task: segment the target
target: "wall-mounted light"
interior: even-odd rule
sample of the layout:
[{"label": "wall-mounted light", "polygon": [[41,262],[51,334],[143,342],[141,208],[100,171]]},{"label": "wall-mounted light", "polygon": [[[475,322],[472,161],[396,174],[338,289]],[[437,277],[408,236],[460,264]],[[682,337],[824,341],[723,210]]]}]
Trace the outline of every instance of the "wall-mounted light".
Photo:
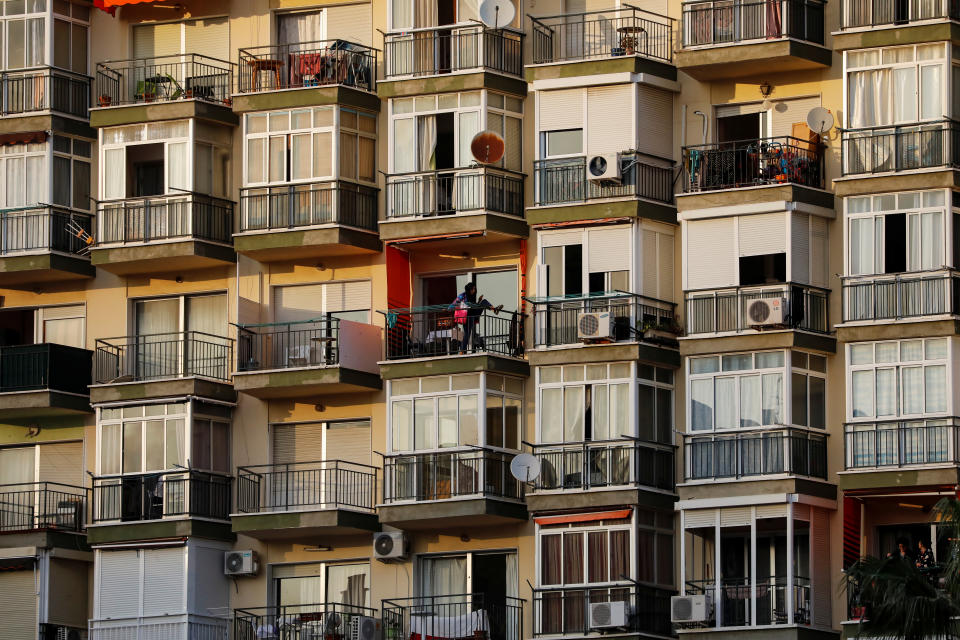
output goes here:
[{"label": "wall-mounted light", "polygon": [[765,81],[759,85],[759,89],[761,94],[764,99],[768,98],[772,94],[773,86],[768,82]]}]

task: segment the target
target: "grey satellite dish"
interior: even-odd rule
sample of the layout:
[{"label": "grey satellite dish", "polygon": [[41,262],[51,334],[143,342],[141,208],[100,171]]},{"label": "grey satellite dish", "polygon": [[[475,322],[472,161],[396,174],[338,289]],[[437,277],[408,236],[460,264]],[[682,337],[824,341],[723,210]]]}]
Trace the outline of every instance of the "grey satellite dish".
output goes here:
[{"label": "grey satellite dish", "polygon": [[831,129],[834,124],[834,118],[830,111],[823,107],[816,107],[811,109],[807,116],[807,123],[810,129],[814,132],[822,135]]},{"label": "grey satellite dish", "polygon": [[495,29],[501,29],[511,24],[515,18],[516,12],[515,5],[509,0],[482,0],[479,5],[478,10],[480,21],[486,26]]},{"label": "grey satellite dish", "polygon": [[541,469],[541,464],[538,458],[528,453],[521,453],[514,457],[510,464],[510,470],[513,477],[519,481],[526,483],[534,481],[540,475]]}]

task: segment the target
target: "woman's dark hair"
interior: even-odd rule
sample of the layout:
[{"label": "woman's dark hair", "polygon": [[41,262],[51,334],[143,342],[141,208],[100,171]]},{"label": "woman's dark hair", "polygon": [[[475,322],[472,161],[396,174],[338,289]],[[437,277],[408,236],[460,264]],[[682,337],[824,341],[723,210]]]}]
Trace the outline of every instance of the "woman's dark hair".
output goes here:
[{"label": "woman's dark hair", "polygon": [[470,281],[465,284],[464,288],[464,292],[466,297],[466,301],[472,303],[476,303],[476,297],[477,291],[475,282]]}]

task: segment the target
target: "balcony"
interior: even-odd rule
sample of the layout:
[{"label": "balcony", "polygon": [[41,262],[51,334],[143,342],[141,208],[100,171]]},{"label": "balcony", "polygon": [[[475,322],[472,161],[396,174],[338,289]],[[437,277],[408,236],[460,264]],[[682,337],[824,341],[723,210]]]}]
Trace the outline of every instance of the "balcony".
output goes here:
[{"label": "balcony", "polygon": [[488,640],[519,640],[523,638],[523,600],[518,598],[481,593],[385,599],[381,602],[385,638],[484,638]]},{"label": "balcony", "polygon": [[37,417],[47,417],[91,413],[89,395],[90,373],[93,353],[88,350],[52,343],[35,344],[0,347],[0,415],[5,419]]},{"label": "balcony", "polygon": [[185,469],[176,471],[116,476],[98,476],[93,479],[93,509],[92,520],[94,524],[155,521],[173,518],[200,518],[229,521],[230,515],[232,477],[223,475]]},{"label": "balcony", "polygon": [[960,146],[960,126],[952,120],[907,125],[844,130],[842,144],[842,171],[844,176],[860,176],[923,169],[941,168],[948,169],[960,167],[960,159],[956,151]]},{"label": "balcony", "polygon": [[523,174],[490,167],[477,168],[396,174],[387,177],[387,196],[385,218],[380,224],[380,234],[382,241],[418,239],[455,234],[476,236],[474,242],[493,242],[526,237],[528,233],[524,215]]},{"label": "balcony", "polygon": [[172,195],[103,201],[99,203],[95,237],[96,243],[91,252],[92,263],[98,267],[119,275],[145,274],[226,266],[235,263],[236,257],[232,244],[234,205],[231,201],[191,192],[184,192]]},{"label": "balcony", "polygon": [[77,235],[68,230],[68,226],[75,226],[83,229],[89,233],[92,229],[92,216],[58,207],[42,205],[0,211],[0,285],[13,288],[44,282],[70,281],[91,278],[96,274],[89,258],[79,255],[80,251],[88,246]]},{"label": "balcony", "polygon": [[687,193],[773,185],[793,184],[818,189],[824,189],[824,147],[819,142],[804,140],[790,136],[775,137],[683,147],[683,191]]},{"label": "balcony", "polygon": [[328,181],[242,189],[240,200],[240,233],[235,235],[233,240],[236,251],[262,262],[344,255],[367,255],[380,251],[382,246],[378,237],[378,189],[343,181]]},{"label": "balcony", "polygon": [[340,640],[350,637],[352,618],[362,616],[378,618],[380,613],[376,609],[337,602],[325,603],[234,609],[232,640],[259,640],[267,637],[273,640],[301,640],[326,638]]},{"label": "balcony", "polygon": [[777,475],[805,476],[827,480],[827,456],[826,435],[797,429],[780,429],[728,434],[703,434],[689,433],[685,435],[685,478],[688,482],[724,479],[737,479]]},{"label": "balcony", "polygon": [[515,454],[482,448],[472,450],[431,453],[391,454],[384,457],[383,480],[383,503],[380,507],[380,522],[404,529],[426,529],[441,526],[481,526],[514,523],[527,520],[523,484],[514,479],[510,472],[509,466]]},{"label": "balcony", "polygon": [[[829,333],[828,299],[829,290],[808,285],[787,283],[780,285],[769,285],[761,287],[742,287],[720,290],[686,291],[685,296],[686,332],[688,336],[703,334],[732,334],[759,331],[763,329],[780,329],[825,334]],[[750,319],[747,310],[750,303],[761,298],[779,298],[785,301],[783,323],[775,324]]]},{"label": "balcony", "polygon": [[356,535],[379,530],[379,523],[375,511],[377,492],[377,469],[371,466],[335,460],[328,461],[237,467],[237,513],[233,515],[233,531],[264,540],[283,538],[288,539],[293,535],[301,535],[312,539],[322,535]]},{"label": "balcony", "polygon": [[914,420],[886,421],[867,423],[848,423],[845,427],[846,470],[896,468],[929,465],[956,465],[960,462],[960,434],[956,418],[929,419],[919,418]]},{"label": "balcony", "polygon": [[[0,116],[36,115],[45,112],[52,112],[86,120],[89,116],[91,79],[87,76],[56,68],[44,67],[0,73]],[[16,124],[2,126],[0,132],[7,133],[15,131]]]},{"label": "balcony", "polygon": [[19,533],[27,531],[50,530],[73,532],[81,532],[85,529],[87,510],[87,488],[51,482],[28,483],[0,485],[0,533]]},{"label": "balcony", "polygon": [[772,2],[742,1],[732,2],[687,2],[683,3],[682,26],[683,47],[676,55],[678,68],[700,80],[743,78],[762,73],[772,67],[782,71],[800,71],[830,67],[833,53],[824,46],[824,2],[820,0],[776,0]]},{"label": "balcony", "polygon": [[960,314],[960,273],[951,269],[933,271],[849,277],[843,278],[843,322],[889,321],[956,315]]},{"label": "balcony", "polygon": [[[796,575],[791,581],[782,576],[758,576],[753,585],[750,578],[728,578],[700,580],[688,580],[685,586],[687,595],[708,595],[713,599],[715,614],[715,626],[719,628],[730,627],[789,625],[811,625],[811,586],[809,578]],[[699,623],[694,626],[713,626],[709,623]],[[755,601],[755,617],[752,610]]]},{"label": "balcony", "polygon": [[226,638],[229,633],[230,622],[226,619],[209,616],[189,614],[173,614],[161,616],[148,616],[136,618],[116,618],[104,620],[90,620],[87,639],[92,640],[143,639],[161,639],[186,638],[209,639]]},{"label": "balcony", "polygon": [[570,588],[543,588],[534,590],[533,599],[534,612],[533,617],[534,637],[576,636],[583,637],[591,633],[589,610],[592,604],[623,602],[628,613],[627,626],[617,631],[669,637],[674,635],[670,618],[670,599],[672,592],[654,587],[625,585]]},{"label": "balcony", "polygon": [[956,0],[842,0],[840,8],[840,31],[834,33],[834,46],[839,51],[868,47],[943,41],[952,38],[951,22],[960,20],[960,3]]}]

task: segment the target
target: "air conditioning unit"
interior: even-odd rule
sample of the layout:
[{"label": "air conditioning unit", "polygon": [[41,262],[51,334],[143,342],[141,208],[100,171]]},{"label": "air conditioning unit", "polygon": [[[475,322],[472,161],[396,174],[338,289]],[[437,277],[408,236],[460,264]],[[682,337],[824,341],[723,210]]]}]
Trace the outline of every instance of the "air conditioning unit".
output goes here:
[{"label": "air conditioning unit", "polygon": [[589,616],[589,629],[607,629],[623,627],[627,626],[628,622],[627,618],[629,613],[627,603],[622,601],[613,601],[609,602],[590,603]]},{"label": "air conditioning unit", "polygon": [[611,339],[612,335],[611,317],[609,312],[583,312],[578,315],[577,322],[577,332],[579,340]]},{"label": "air conditioning unit", "polygon": [[85,640],[87,636],[87,631],[83,629],[48,623],[42,623],[40,626],[40,640]]},{"label": "air conditioning unit", "polygon": [[407,559],[409,551],[409,542],[405,534],[401,532],[382,532],[374,534],[373,547],[374,555],[375,559],[385,562],[400,562]]},{"label": "air conditioning unit", "polygon": [[224,559],[224,574],[228,576],[252,576],[257,574],[259,565],[256,553],[251,550],[241,550],[239,551],[231,551],[225,552]]},{"label": "air conditioning unit", "polygon": [[758,327],[782,325],[788,315],[787,306],[787,299],[780,297],[773,297],[769,298],[760,298],[748,302],[746,307],[747,325],[751,327]]},{"label": "air conditioning unit", "polygon": [[594,155],[589,157],[586,166],[586,176],[588,180],[620,183],[621,179],[621,174],[620,157],[618,153],[610,154]]},{"label": "air conditioning unit", "polygon": [[382,624],[380,620],[369,616],[351,616],[349,623],[349,632],[345,640],[381,640],[383,633]]},{"label": "air conditioning unit", "polygon": [[713,613],[713,606],[711,597],[706,594],[699,595],[671,596],[671,622],[677,623],[698,622],[705,622],[711,620]]}]

